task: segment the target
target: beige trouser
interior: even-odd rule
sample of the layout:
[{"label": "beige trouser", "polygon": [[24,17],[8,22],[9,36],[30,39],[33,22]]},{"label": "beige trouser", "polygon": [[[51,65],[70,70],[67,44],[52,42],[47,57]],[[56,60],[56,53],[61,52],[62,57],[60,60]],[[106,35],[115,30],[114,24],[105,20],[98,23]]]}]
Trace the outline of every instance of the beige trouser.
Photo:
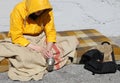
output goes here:
[{"label": "beige trouser", "polygon": [[[27,81],[32,79],[37,80],[43,79],[42,78],[45,73],[47,73],[46,66],[46,61],[42,54],[37,52],[33,50],[31,50],[26,47],[22,47],[18,45],[14,44],[11,43],[10,39],[6,39],[1,41],[0,42],[0,60],[4,59],[4,57],[8,57],[9,60],[11,65],[10,66],[8,73],[9,78],[11,78],[13,80]],[[56,43],[54,48],[53,51],[55,55],[54,55],[56,58],[56,64],[54,68],[54,69],[58,69],[62,67],[67,63],[68,57],[68,56],[70,57],[74,57],[75,51],[77,44],[77,39],[75,37],[71,36],[66,36],[68,37],[61,37],[57,38],[57,43]],[[27,36],[25,35],[26,38],[32,42],[30,43],[32,43],[42,46],[46,46],[45,39],[45,35],[43,34],[35,37],[29,36]],[[55,53],[58,52],[60,53]]]}]

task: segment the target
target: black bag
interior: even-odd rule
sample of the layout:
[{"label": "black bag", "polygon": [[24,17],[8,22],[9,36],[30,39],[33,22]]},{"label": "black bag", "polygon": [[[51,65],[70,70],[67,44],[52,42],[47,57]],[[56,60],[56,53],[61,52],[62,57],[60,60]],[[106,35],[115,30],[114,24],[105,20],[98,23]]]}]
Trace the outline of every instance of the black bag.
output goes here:
[{"label": "black bag", "polygon": [[89,61],[85,64],[84,68],[92,72],[94,76],[94,74],[104,74],[111,73],[115,73],[117,69],[117,64],[113,61],[103,62],[95,60],[91,60]]},{"label": "black bag", "polygon": [[[104,54],[102,53],[97,49],[93,49],[88,51],[82,56],[80,63],[79,61],[80,64],[85,64],[84,67],[86,69],[92,72],[93,76],[95,74],[100,74],[115,73],[117,69],[118,71],[120,68],[120,66],[117,64],[116,64],[114,56],[114,52],[112,51],[111,55],[112,57],[112,61],[103,62],[103,58]],[[104,43],[106,43],[105,41]]]},{"label": "black bag", "polygon": [[97,49],[90,49],[92,50],[88,50],[85,54],[82,55],[80,62],[79,60],[79,64],[85,64],[90,61],[93,60],[94,61],[98,60],[102,61],[103,59],[103,53],[102,53]]}]

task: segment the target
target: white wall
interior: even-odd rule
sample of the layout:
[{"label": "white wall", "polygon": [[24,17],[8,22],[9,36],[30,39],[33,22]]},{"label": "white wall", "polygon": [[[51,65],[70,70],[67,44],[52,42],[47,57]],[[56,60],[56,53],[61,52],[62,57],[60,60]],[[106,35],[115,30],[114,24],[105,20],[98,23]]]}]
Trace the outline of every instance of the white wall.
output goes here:
[{"label": "white wall", "polygon": [[4,31],[8,31],[9,29],[9,16],[10,12],[14,6],[17,2],[22,1],[20,0],[0,0],[0,32]]},{"label": "white wall", "polygon": [[[98,30],[105,35],[110,36],[116,36],[120,35],[120,1],[118,0],[50,0],[52,5],[53,5],[54,10],[55,22],[56,28],[58,31],[69,30],[78,29],[76,30],[81,29],[93,28]],[[9,29],[9,14],[12,9],[17,2],[22,1],[20,0],[1,0],[0,3],[0,12],[1,10],[0,17],[0,32],[3,31],[8,31]]]}]

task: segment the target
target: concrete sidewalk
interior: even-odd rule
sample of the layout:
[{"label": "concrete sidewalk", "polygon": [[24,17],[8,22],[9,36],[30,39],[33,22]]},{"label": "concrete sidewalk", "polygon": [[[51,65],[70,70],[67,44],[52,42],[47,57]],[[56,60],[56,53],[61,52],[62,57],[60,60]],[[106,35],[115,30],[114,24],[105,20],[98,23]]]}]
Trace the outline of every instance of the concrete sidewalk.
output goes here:
[{"label": "concrete sidewalk", "polygon": [[33,81],[24,82],[14,81],[10,80],[7,76],[7,73],[1,73],[0,76],[0,83],[119,83],[120,81],[120,77],[119,79],[120,75],[120,71],[115,72],[117,73],[112,74],[108,74],[100,75],[98,74],[92,75],[92,73],[88,71],[83,68],[83,65],[78,65],[73,64],[66,66],[63,68],[57,71],[51,72],[47,74],[44,76],[43,80],[37,81],[35,81],[31,80]]}]

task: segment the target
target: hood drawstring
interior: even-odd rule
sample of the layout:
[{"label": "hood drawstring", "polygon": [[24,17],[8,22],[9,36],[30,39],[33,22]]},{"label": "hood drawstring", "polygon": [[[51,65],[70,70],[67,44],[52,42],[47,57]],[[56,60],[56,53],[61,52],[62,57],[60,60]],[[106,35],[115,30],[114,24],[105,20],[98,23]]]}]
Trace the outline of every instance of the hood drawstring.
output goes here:
[{"label": "hood drawstring", "polygon": [[28,17],[25,17],[24,22],[24,27],[26,27],[26,21]]}]

